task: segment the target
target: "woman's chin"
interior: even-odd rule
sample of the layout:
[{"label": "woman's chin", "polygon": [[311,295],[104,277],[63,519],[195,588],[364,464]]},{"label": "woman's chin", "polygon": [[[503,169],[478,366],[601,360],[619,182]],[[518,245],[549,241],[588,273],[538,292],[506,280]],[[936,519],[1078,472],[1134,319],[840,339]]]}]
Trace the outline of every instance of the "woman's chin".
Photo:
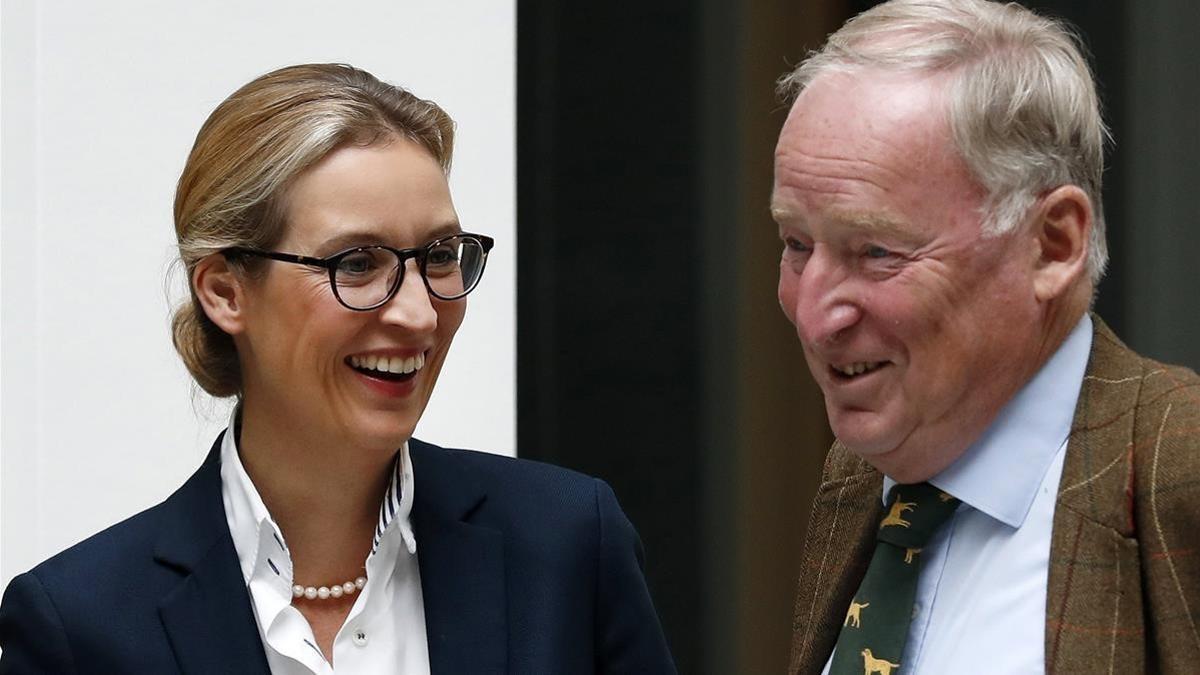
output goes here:
[{"label": "woman's chin", "polygon": [[383,451],[391,452],[398,448],[411,438],[416,424],[416,420],[410,419],[398,419],[394,416],[376,413],[360,417],[359,423],[352,425],[347,433],[352,439],[353,445],[364,448],[377,448]]}]

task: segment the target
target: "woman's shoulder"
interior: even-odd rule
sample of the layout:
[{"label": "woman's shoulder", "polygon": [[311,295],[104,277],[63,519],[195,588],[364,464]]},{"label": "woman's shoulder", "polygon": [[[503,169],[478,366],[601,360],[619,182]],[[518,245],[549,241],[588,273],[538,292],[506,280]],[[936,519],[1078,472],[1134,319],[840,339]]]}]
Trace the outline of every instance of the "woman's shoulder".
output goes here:
[{"label": "woman's shoulder", "polygon": [[117,579],[138,579],[145,584],[161,574],[172,575],[156,562],[164,544],[179,538],[188,538],[192,546],[203,546],[205,539],[214,539],[221,531],[212,526],[224,521],[216,466],[211,457],[186,483],[164,500],[94,534],[45,560],[30,571],[47,589],[70,593],[90,587],[96,589],[85,594],[94,596],[105,588],[123,588],[125,583],[104,585],[98,582]]},{"label": "woman's shoulder", "polygon": [[453,462],[480,473],[484,476],[500,480],[515,480],[525,483],[574,484],[589,486],[597,479],[580,472],[545,462],[520,458],[483,451],[470,449],[443,447],[413,438],[410,442],[410,453],[423,456],[442,454]]},{"label": "woman's shoulder", "polygon": [[409,446],[414,468],[417,500],[421,500],[422,486],[429,486],[436,493],[474,490],[485,496],[489,507],[521,514],[521,519],[580,520],[594,521],[596,517],[609,517],[621,512],[611,488],[602,480],[574,470],[543,462],[466,449],[445,448],[414,439]]},{"label": "woman's shoulder", "polygon": [[72,580],[92,579],[109,574],[127,573],[123,569],[141,557],[129,555],[135,551],[145,551],[147,560],[152,552],[159,528],[161,511],[164,505],[159,504],[104,529],[52,556],[30,570],[45,584],[68,583]]}]

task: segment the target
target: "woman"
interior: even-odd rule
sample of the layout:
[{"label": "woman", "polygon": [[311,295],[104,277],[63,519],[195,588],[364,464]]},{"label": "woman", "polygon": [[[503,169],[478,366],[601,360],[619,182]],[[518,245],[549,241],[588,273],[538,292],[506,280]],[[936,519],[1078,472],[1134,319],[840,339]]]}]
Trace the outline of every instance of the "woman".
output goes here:
[{"label": "woman", "polygon": [[637,536],[604,483],[553,467],[467,451],[442,449],[411,438],[492,246],[492,239],[460,229],[447,185],[453,124],[440,107],[346,65],[306,65],[280,69],[246,85],[215,109],[198,136],[179,183],[174,212],[180,256],[190,276],[191,298],[174,317],[174,344],[199,385],[215,397],[237,397],[236,411],[199,471],[167,501],[103,532],[12,580],[0,607],[0,673],[588,673],[674,672],[643,580]]}]

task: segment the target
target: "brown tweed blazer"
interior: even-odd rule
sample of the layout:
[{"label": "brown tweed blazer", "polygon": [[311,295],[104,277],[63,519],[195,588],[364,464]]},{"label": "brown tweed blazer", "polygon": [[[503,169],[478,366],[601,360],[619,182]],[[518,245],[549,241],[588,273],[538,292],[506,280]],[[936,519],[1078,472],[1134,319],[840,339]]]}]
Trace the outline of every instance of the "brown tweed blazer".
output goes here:
[{"label": "brown tweed blazer", "polygon": [[[1053,524],[1045,630],[1046,673],[1200,673],[1200,378],[1189,369],[1165,365],[1141,357],[1130,350],[1094,315],[1095,335],[1066,454]],[[790,673],[820,673],[833,648],[850,601],[866,570],[881,509],[881,475],[838,443],[830,451],[813,508],[801,564],[793,626]]]}]

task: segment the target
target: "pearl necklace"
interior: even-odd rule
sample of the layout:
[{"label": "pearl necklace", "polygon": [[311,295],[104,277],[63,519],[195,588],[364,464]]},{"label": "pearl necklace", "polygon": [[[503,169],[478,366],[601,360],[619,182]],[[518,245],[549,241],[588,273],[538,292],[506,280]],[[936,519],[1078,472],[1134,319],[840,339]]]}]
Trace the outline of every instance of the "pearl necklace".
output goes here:
[{"label": "pearl necklace", "polygon": [[350,595],[363,588],[367,581],[366,577],[360,575],[355,580],[327,587],[304,586],[297,584],[292,586],[293,597],[297,599],[303,597],[309,600],[319,599],[340,598],[346,595]]}]

